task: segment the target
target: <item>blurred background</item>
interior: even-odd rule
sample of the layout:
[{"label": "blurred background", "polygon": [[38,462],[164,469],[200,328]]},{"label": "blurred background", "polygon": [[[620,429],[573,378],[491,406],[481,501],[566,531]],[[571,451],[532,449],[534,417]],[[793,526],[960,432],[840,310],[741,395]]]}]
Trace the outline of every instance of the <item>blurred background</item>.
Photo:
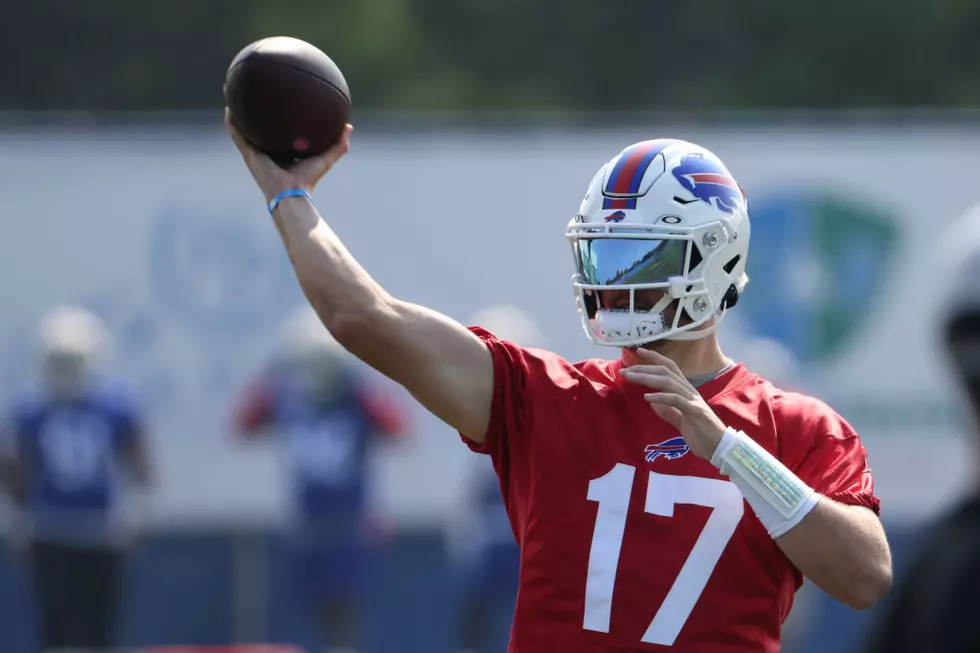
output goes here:
[{"label": "blurred background", "polygon": [[[317,615],[297,589],[289,540],[295,467],[274,441],[245,446],[234,417],[242,393],[279,350],[282,328],[304,303],[261,199],[220,123],[226,65],[246,43],[272,34],[305,38],[328,53],[344,71],[353,95],[353,151],[316,191],[318,206],[357,258],[390,292],[464,321],[488,305],[511,304],[528,314],[549,346],[568,358],[616,355],[590,345],[582,333],[569,284],[572,268],[563,230],[597,168],[631,142],[666,136],[695,141],[721,156],[749,196],[753,226],[748,290],[722,330],[728,352],[781,383],[823,397],[857,427],[868,449],[898,570],[922,524],[964,492],[970,447],[957,399],[935,342],[934,326],[945,283],[935,245],[945,226],[980,200],[980,4],[972,1],[852,0],[847,3],[698,1],[331,0],[171,0],[167,2],[12,0],[0,22],[0,298],[0,390],[11,414],[40,372],[38,320],[56,305],[80,305],[102,321],[112,343],[104,368],[125,391],[143,428],[153,479],[141,504],[141,535],[124,559],[116,634],[119,647],[277,642],[325,650]],[[386,397],[404,423],[399,441],[369,450],[363,480],[377,529],[363,555],[362,650],[440,653],[474,647],[463,634],[474,588],[469,526],[473,503],[473,457],[451,432],[384,379],[358,369],[359,383]],[[19,523],[11,500],[5,525],[11,544],[0,558],[0,651],[17,653],[37,651],[35,591],[18,544]],[[784,651],[852,651],[874,613],[854,613],[806,585],[786,629]],[[479,647],[504,651],[511,600],[506,587],[484,591],[494,616]]]}]

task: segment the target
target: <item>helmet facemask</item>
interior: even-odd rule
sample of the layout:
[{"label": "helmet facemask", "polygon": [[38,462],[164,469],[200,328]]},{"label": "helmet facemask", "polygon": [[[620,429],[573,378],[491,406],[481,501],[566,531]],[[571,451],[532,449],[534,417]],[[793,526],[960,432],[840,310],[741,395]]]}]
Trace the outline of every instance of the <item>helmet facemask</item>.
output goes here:
[{"label": "helmet facemask", "polygon": [[[669,219],[656,225],[619,223],[615,224],[583,223],[580,215],[569,224],[566,235],[571,242],[576,269],[573,283],[584,330],[595,344],[621,347],[632,347],[663,339],[682,340],[699,339],[713,332],[721,320],[726,306],[732,304],[745,283],[743,256],[723,246],[738,238],[731,220],[723,219],[689,228],[671,227]],[[654,289],[663,293],[652,306],[645,306],[638,299]],[[604,297],[617,297],[616,305],[603,306]]]}]

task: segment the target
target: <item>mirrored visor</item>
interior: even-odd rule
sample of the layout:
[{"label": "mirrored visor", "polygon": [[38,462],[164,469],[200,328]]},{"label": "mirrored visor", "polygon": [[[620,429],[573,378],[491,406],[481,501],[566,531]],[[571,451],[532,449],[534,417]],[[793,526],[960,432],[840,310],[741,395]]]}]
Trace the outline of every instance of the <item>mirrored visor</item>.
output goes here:
[{"label": "mirrored visor", "polygon": [[682,274],[688,241],[680,239],[580,238],[573,242],[579,274],[587,285],[612,285],[662,283],[668,279]]}]

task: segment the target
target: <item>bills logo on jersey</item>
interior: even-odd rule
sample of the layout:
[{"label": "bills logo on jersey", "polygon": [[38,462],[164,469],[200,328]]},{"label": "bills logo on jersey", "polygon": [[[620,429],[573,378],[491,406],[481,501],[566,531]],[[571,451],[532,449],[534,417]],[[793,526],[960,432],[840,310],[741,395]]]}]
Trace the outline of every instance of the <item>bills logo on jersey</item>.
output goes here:
[{"label": "bills logo on jersey", "polygon": [[609,223],[618,223],[623,221],[627,217],[624,211],[620,210],[613,213],[609,215],[604,218],[604,222]]},{"label": "bills logo on jersey", "polygon": [[658,457],[662,456],[667,460],[673,460],[681,457],[687,454],[690,450],[683,438],[679,436],[656,444],[647,445],[645,449],[647,462],[654,462]]},{"label": "bills logo on jersey", "polygon": [[720,163],[699,154],[691,154],[682,158],[680,164],[672,169],[672,173],[679,183],[698,199],[727,213],[733,213],[740,203],[745,201],[744,195],[737,183]]}]

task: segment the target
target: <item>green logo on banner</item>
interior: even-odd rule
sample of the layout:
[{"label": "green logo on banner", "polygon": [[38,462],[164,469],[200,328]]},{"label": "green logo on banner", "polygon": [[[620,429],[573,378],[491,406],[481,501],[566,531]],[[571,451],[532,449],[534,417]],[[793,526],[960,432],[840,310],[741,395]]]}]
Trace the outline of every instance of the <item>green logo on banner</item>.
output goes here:
[{"label": "green logo on banner", "polygon": [[747,267],[751,281],[737,309],[743,319],[755,333],[783,343],[804,363],[819,362],[832,357],[845,347],[879,306],[880,294],[891,270],[898,232],[893,215],[881,207],[837,194],[805,192],[751,200],[752,237]]}]

